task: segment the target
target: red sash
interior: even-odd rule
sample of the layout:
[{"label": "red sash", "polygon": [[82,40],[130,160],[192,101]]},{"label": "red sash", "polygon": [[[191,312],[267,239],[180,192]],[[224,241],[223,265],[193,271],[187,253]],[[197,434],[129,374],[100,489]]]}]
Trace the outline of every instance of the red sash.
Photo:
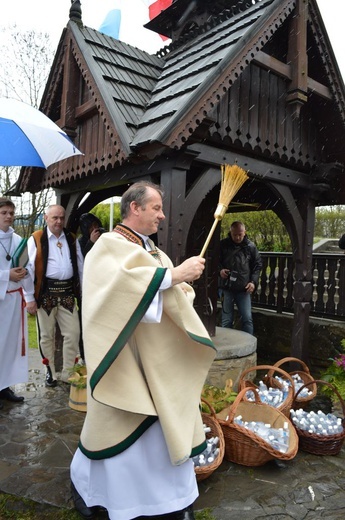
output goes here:
[{"label": "red sash", "polygon": [[22,335],[21,354],[21,356],[25,356],[25,340],[24,321],[24,310],[26,306],[26,304],[24,296],[22,287],[20,287],[20,288],[8,291],[7,290],[8,295],[10,293],[19,292],[21,296],[22,301],[21,304],[21,315]]}]

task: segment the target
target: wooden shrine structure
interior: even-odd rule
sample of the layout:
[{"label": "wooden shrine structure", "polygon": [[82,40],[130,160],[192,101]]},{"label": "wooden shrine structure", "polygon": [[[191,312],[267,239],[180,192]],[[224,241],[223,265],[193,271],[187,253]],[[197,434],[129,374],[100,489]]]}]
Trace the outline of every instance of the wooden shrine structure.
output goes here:
[{"label": "wooden shrine structure", "polygon": [[[306,359],[312,276],[311,269],[315,208],[320,205],[345,204],[345,89],[324,24],[315,0],[174,0],[171,6],[146,25],[147,29],[171,37],[171,43],[153,55],[83,25],[80,0],[74,0],[71,5],[70,18],[60,40],[40,108],[67,133],[84,154],[53,165],[47,170],[23,169],[16,188],[20,192],[54,188],[58,200],[67,210],[69,228],[76,229],[79,216],[111,196],[120,196],[135,180],[146,179],[162,184],[165,191],[164,207],[166,218],[158,231],[157,244],[177,263],[201,250],[212,223],[219,196],[221,164],[236,164],[248,171],[249,179],[235,197],[236,209],[273,209],[286,226],[291,237],[295,265],[294,300],[294,323],[291,338],[291,355]],[[208,247],[205,275],[196,284],[196,307],[211,335],[215,335],[216,321],[219,228]]]}]

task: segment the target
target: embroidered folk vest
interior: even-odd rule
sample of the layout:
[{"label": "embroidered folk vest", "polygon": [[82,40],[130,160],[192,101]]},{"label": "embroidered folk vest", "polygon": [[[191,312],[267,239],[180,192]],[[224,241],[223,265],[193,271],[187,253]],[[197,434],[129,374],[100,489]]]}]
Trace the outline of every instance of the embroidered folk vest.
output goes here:
[{"label": "embroidered folk vest", "polygon": [[[43,294],[47,287],[47,283],[46,274],[48,258],[48,251],[49,245],[48,241],[47,228],[42,231],[42,230],[35,231],[32,235],[35,241],[37,252],[35,262],[35,278],[34,282],[35,286],[35,298],[38,305],[40,307],[42,294]],[[74,295],[77,299],[79,306],[81,294],[80,289],[80,283],[78,271],[76,244],[76,236],[65,229],[64,231],[70,252],[73,270],[73,289]]]}]

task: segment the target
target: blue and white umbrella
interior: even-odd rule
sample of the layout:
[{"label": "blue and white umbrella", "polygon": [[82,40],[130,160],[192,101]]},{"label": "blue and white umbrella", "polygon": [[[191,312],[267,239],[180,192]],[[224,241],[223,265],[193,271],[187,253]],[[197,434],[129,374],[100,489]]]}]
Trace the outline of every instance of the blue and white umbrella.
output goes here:
[{"label": "blue and white umbrella", "polygon": [[75,155],[84,155],[76,147],[66,133],[57,126],[54,122],[41,112],[30,105],[13,99],[0,98],[0,166],[27,166],[47,168],[52,164]]}]

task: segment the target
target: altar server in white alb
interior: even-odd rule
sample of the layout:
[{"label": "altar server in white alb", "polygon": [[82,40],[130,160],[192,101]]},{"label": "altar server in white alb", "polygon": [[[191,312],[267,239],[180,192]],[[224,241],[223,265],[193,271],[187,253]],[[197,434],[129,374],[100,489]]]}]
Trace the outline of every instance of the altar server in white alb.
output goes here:
[{"label": "altar server in white alb", "polygon": [[123,195],[121,205],[122,224],[117,225],[113,232],[103,234],[85,258],[85,276],[83,286],[83,327],[86,363],[88,375],[87,413],[78,448],[71,465],[72,492],[75,506],[84,518],[94,518],[93,506],[106,507],[110,520],[130,520],[143,517],[176,520],[194,520],[193,503],[199,495],[192,457],[205,449],[206,442],[199,405],[202,388],[216,353],[215,348],[205,328],[193,307],[194,290],[188,282],[198,279],[203,273],[205,260],[199,256],[191,257],[175,268],[167,256],[148,237],[157,232],[160,222],[165,218],[162,205],[162,190],[157,186],[144,181],[133,184]]},{"label": "altar server in white alb", "polygon": [[11,386],[28,381],[28,348],[27,317],[24,292],[33,290],[33,281],[26,267],[16,267],[14,260],[24,243],[19,235],[15,233],[12,226],[15,218],[15,206],[11,200],[0,196],[0,408],[3,408],[3,400],[18,403],[22,402],[25,398],[15,394]]}]

